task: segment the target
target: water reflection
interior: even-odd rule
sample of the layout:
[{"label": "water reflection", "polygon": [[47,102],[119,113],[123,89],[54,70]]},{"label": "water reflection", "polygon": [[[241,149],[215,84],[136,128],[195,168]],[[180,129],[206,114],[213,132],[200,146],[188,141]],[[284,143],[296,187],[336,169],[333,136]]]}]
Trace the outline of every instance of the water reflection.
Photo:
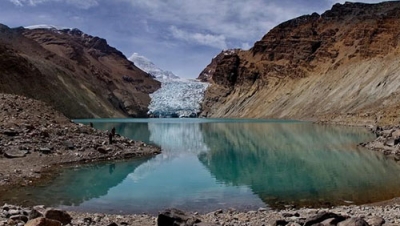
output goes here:
[{"label": "water reflection", "polygon": [[271,124],[267,125],[259,124],[207,124],[202,126],[205,136],[205,141],[210,148],[209,152],[199,155],[200,160],[218,180],[231,185],[247,185],[266,202],[271,206],[278,207],[282,204],[310,205],[333,204],[344,204],[345,200],[361,203],[376,201],[391,198],[400,193],[396,190],[400,185],[399,168],[398,164],[368,150],[359,148],[355,144],[371,136],[358,128],[353,128],[299,123],[297,124]]},{"label": "water reflection", "polygon": [[56,180],[49,182],[40,186],[21,190],[16,189],[5,195],[6,201],[19,203],[22,199],[25,205],[39,204],[51,206],[65,205],[68,206],[77,206],[88,200],[101,197],[107,195],[110,189],[118,185],[127,178],[128,174],[132,173],[140,165],[148,161],[148,157],[127,162],[101,163],[87,165],[80,167],[69,167],[56,178]]},{"label": "water reflection", "polygon": [[278,207],[282,204],[292,203],[298,205],[344,204],[344,200],[362,203],[392,198],[400,195],[399,186],[400,167],[395,162],[384,159],[381,155],[359,148],[356,144],[374,138],[367,131],[359,128],[319,125],[298,122],[221,120],[190,120],[186,119],[136,120],[103,120],[93,121],[94,127],[106,130],[115,127],[117,132],[127,137],[159,145],[162,149],[162,154],[149,159],[93,165],[64,171],[56,180],[49,184],[24,192],[31,194],[29,199],[38,204],[73,206],[80,210],[92,210],[106,212],[122,211],[126,213],[156,212],[169,207],[175,207],[187,210],[205,212],[221,208],[257,208],[266,204],[273,207]]}]

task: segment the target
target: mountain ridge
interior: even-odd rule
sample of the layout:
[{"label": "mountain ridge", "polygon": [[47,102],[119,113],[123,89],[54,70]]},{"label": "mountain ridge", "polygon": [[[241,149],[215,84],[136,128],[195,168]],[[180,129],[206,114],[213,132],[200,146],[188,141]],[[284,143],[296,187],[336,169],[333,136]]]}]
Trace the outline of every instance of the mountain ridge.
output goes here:
[{"label": "mountain ridge", "polygon": [[212,72],[207,79],[212,85],[207,89],[205,99],[202,106],[202,116],[213,117],[280,118],[291,118],[305,120],[316,120],[357,124],[384,124],[399,123],[399,104],[395,100],[399,93],[399,85],[395,81],[400,79],[399,68],[400,43],[398,39],[400,34],[397,28],[400,24],[400,20],[396,15],[400,15],[400,2],[385,2],[377,4],[351,3],[336,4],[329,10],[320,15],[316,13],[299,17],[285,22],[272,29],[248,51],[237,50],[227,54],[223,52],[205,69]]},{"label": "mountain ridge", "polygon": [[86,34],[77,29],[64,29],[60,30],[43,28],[36,29],[10,28],[4,25],[0,25],[0,69],[1,77],[0,92],[22,95],[44,101],[71,118],[114,117],[146,117],[150,100],[149,94],[160,88],[160,83],[138,68],[131,62],[118,50],[108,45],[107,40]]}]

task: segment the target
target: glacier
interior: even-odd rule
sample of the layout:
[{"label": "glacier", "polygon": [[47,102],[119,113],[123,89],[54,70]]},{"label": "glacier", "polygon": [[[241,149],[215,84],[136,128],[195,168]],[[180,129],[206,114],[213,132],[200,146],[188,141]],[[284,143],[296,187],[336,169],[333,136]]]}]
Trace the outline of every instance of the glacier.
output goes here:
[{"label": "glacier", "polygon": [[149,117],[163,118],[168,117],[197,117],[201,109],[201,103],[203,100],[205,91],[208,87],[208,83],[197,81],[199,80],[187,79],[182,79],[169,71],[162,70],[147,58],[136,53],[133,53],[128,59],[134,63],[137,67],[153,76],[156,79],[161,82],[161,88],[154,93],[150,94],[151,100],[148,113]]},{"label": "glacier", "polygon": [[184,79],[166,79],[159,79],[161,82],[161,88],[154,93],[150,94],[151,100],[148,113],[150,117],[197,117],[201,110],[201,104],[203,100],[205,92],[208,86],[208,83],[202,82],[196,80]]}]

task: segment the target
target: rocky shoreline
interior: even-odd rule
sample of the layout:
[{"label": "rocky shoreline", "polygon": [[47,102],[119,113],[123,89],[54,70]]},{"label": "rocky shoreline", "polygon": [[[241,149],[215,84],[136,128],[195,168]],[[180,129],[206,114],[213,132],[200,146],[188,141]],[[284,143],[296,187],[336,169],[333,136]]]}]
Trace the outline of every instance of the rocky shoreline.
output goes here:
[{"label": "rocky shoreline", "polygon": [[68,212],[60,210],[38,206],[27,208],[5,204],[0,209],[0,226],[17,225],[27,225],[31,226],[48,225],[74,225],[78,226],[99,225],[113,226],[124,225],[142,226],[159,225],[193,225],[202,226],[225,225],[267,225],[276,226],[280,225],[295,226],[309,226],[313,225],[324,226],[336,225],[341,226],[389,226],[400,225],[400,216],[398,213],[400,209],[400,205],[397,204],[376,206],[367,205],[359,206],[342,206],[330,208],[323,208],[313,209],[309,208],[293,209],[287,209],[278,211],[261,208],[255,211],[240,212],[233,209],[225,210],[219,210],[205,214],[189,213],[174,209],[169,209],[161,212],[157,217],[143,214],[141,215],[121,215],[109,214]]},{"label": "rocky shoreline", "polygon": [[[54,166],[123,159],[135,157],[150,156],[160,153],[160,148],[149,145],[139,141],[134,141],[109,131],[100,131],[86,125],[73,123],[63,115],[39,101],[20,96],[0,94],[0,198],[11,186],[31,186],[55,174]],[[394,199],[382,204],[355,206],[341,206],[337,207],[312,209],[308,208],[277,210],[272,210],[261,208],[255,211],[220,210],[205,214],[193,213],[185,213],[178,210],[165,210],[158,217],[144,214],[138,215],[120,215],[93,213],[69,212],[54,210],[60,216],[69,216],[70,222],[64,224],[75,225],[168,225],[172,222],[179,222],[175,225],[333,225],[400,225],[399,204],[398,199]],[[48,209],[43,206],[27,207],[8,205],[1,202],[0,213],[0,225],[60,225],[62,220],[58,219],[54,222],[45,213],[54,209]],[[377,140],[362,145],[370,149],[382,152],[385,155],[398,161],[400,160],[400,127],[379,127],[371,129],[377,136]],[[40,213],[32,216],[31,212]],[[28,224],[29,220],[35,221]]]},{"label": "rocky shoreline", "polygon": [[33,184],[45,174],[50,175],[55,171],[54,166],[58,167],[63,165],[89,163],[88,162],[106,161],[156,155],[161,151],[159,147],[148,145],[140,141],[133,141],[117,134],[111,134],[112,127],[109,132],[97,130],[89,126],[80,124],[75,124],[63,115],[39,101],[20,96],[4,94],[0,94],[0,198],[2,193],[8,186],[19,185],[23,186]]}]

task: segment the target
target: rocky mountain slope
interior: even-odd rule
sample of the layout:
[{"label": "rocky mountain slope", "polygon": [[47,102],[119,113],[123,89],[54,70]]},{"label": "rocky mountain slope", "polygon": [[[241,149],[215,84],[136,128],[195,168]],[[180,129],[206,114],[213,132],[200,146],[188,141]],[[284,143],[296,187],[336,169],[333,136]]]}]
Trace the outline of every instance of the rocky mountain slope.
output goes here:
[{"label": "rocky mountain slope", "polygon": [[162,69],[157,66],[147,58],[138,54],[139,53],[133,53],[128,59],[134,63],[139,68],[153,76],[155,78],[165,80],[174,79],[178,79],[180,78],[170,71],[166,71]]},{"label": "rocky mountain slope", "polygon": [[88,35],[77,29],[67,29],[59,30],[52,28],[45,28],[31,29],[17,28],[11,29],[4,25],[0,25],[0,92],[17,94],[41,100],[53,106],[70,118],[111,117],[145,117],[150,100],[149,94],[160,88],[160,83],[138,68],[119,51],[107,44],[106,40]]},{"label": "rocky mountain slope", "polygon": [[270,31],[248,51],[234,50],[221,52],[198,78],[212,82],[206,93],[202,115],[209,117],[242,117],[285,118],[324,120],[360,124],[398,124],[400,117],[400,104],[398,100],[400,93],[400,29],[400,2],[395,1],[376,4],[353,3],[337,4],[321,15],[316,13],[299,17],[281,24]]}]

